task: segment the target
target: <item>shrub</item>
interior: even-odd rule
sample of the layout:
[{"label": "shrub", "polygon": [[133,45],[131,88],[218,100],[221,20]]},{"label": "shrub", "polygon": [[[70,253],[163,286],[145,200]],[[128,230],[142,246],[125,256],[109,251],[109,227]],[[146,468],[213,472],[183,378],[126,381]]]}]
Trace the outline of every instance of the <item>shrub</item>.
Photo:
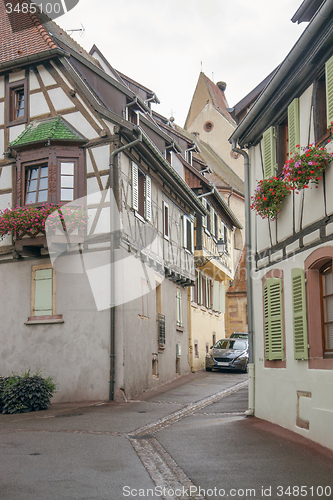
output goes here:
[{"label": "shrub", "polygon": [[278,213],[280,212],[283,200],[290,192],[290,186],[284,179],[280,179],[276,177],[270,177],[270,178],[259,181],[256,189],[251,199],[252,200],[251,209],[256,210],[259,215],[263,218],[267,218],[272,220],[276,219]]},{"label": "shrub", "polygon": [[[50,377],[44,379],[38,374],[32,375],[28,372],[21,376],[15,376],[3,378],[0,379],[0,403],[2,406],[2,413],[7,413],[11,414],[16,413],[23,413],[42,410],[46,409],[50,403],[50,399],[57,388]],[[1,387],[3,387],[2,394],[1,393]]]}]

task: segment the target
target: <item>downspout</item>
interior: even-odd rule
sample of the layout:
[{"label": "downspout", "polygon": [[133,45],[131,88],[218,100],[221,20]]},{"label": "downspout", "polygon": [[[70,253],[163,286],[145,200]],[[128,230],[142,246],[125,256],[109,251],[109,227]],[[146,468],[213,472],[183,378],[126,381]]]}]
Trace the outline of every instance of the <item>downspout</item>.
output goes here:
[{"label": "downspout", "polygon": [[253,313],[253,299],[251,275],[251,264],[252,260],[251,249],[251,229],[250,206],[250,195],[249,172],[250,163],[248,154],[244,149],[237,148],[234,138],[232,141],[232,151],[233,151],[242,155],[244,159],[244,172],[245,194],[245,246],[246,268],[247,290],[247,312],[248,328],[249,350],[249,385],[248,410],[244,413],[248,416],[253,416],[255,409],[255,374],[254,351]]},{"label": "downspout", "polygon": [[[113,402],[114,398],[115,372],[115,319],[116,315],[115,306],[115,298],[114,294],[115,286],[114,260],[115,240],[115,230],[114,232],[116,211],[112,210],[113,206],[112,201],[112,193],[114,193],[114,188],[119,185],[118,173],[117,169],[116,160],[117,156],[123,151],[134,146],[138,143],[142,141],[142,135],[139,129],[138,131],[138,138],[135,140],[111,152],[109,162],[110,196],[110,370],[109,393],[109,400]],[[114,199],[118,205],[118,200]]]}]

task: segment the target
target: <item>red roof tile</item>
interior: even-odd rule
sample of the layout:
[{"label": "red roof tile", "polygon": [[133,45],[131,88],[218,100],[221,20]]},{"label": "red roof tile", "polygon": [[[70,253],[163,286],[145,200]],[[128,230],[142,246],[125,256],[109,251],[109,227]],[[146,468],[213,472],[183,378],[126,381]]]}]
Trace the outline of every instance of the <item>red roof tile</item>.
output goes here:
[{"label": "red roof tile", "polygon": [[224,91],[215,84],[205,75],[203,75],[205,80],[206,85],[209,93],[211,97],[213,106],[218,109],[221,113],[231,121],[234,122],[234,121],[227,109],[229,107],[225,95]]},{"label": "red roof tile", "polygon": [[41,24],[37,16],[33,14],[13,11],[20,0],[11,0],[12,8],[12,13],[7,13],[4,0],[0,0],[0,64],[47,51],[58,47],[52,40]]}]

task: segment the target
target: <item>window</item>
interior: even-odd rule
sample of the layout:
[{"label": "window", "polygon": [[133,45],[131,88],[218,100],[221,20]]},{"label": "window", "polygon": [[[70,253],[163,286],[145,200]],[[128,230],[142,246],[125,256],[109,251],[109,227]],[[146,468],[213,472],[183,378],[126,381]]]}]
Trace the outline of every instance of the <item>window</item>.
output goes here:
[{"label": "window", "polygon": [[135,211],[137,215],[139,215],[143,218],[150,222],[152,218],[151,205],[151,178],[143,173],[138,167],[136,163],[132,162],[132,207]]},{"label": "window", "polygon": [[183,217],[182,215],[183,235],[183,247],[187,250],[192,253],[194,252],[194,225],[192,221],[187,217],[184,215]]},{"label": "window", "polygon": [[47,202],[48,198],[48,164],[43,164],[41,165],[27,168],[26,173],[26,187],[25,204],[35,204],[40,203]]},{"label": "window", "polygon": [[62,315],[55,315],[55,293],[56,289],[55,282],[55,272],[50,263],[49,265],[38,265],[32,266],[31,304],[31,317],[28,318],[28,323],[35,323],[39,321],[48,322],[62,322]]},{"label": "window", "polygon": [[182,296],[181,291],[177,290],[176,293],[176,323],[177,327],[181,327],[183,326],[182,315]]},{"label": "window", "polygon": [[309,348],[309,369],[333,369],[333,338],[332,323],[333,319],[332,310],[333,294],[332,271],[333,246],[324,246],[312,252],[307,258],[304,264],[306,281],[306,292],[307,324]]},{"label": "window", "polygon": [[[264,332],[265,344],[264,348],[265,354],[265,360],[269,361],[284,360],[284,327],[283,314],[282,291],[282,279],[277,277],[267,277],[264,282],[263,290],[264,324]],[[267,276],[271,276],[269,272]]]},{"label": "window", "polygon": [[56,147],[46,148],[41,149],[17,152],[17,178],[16,191],[17,195],[16,204],[22,206],[25,204],[33,204],[52,203],[56,204],[61,202],[66,203],[81,197],[85,195],[84,176],[84,159],[82,150],[74,147],[61,148]]},{"label": "window", "polygon": [[288,119],[287,117],[278,125],[277,130],[277,155],[278,173],[282,172],[283,167],[289,158],[288,134]]},{"label": "window", "polygon": [[15,125],[21,123],[25,123],[27,120],[27,80],[22,80],[20,81],[11,83],[7,85],[7,125]]},{"label": "window", "polygon": [[194,344],[195,358],[199,358],[199,357],[198,341],[197,340],[194,340]]},{"label": "window", "polygon": [[192,150],[186,150],[185,153],[185,159],[191,166],[193,161]]},{"label": "window", "polygon": [[225,244],[225,251],[228,252],[228,229],[226,225],[221,220],[221,238]]},{"label": "window", "polygon": [[164,238],[168,239],[169,241],[169,205],[165,202],[163,200],[163,228]]},{"label": "window", "polygon": [[332,268],[332,261],[324,266],[320,271],[321,287],[321,303],[323,331],[323,345],[324,355],[333,355],[333,291]]}]

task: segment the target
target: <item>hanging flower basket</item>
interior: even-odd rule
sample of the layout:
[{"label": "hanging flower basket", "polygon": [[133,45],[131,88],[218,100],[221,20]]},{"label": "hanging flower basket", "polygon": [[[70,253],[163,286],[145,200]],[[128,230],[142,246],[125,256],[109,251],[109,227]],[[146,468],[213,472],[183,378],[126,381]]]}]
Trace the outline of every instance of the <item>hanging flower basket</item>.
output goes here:
[{"label": "hanging flower basket", "polygon": [[251,209],[255,210],[262,218],[266,218],[274,221],[281,210],[282,203],[285,197],[289,195],[291,189],[288,183],[283,179],[275,177],[270,177],[270,178],[259,181],[256,189],[251,199],[252,200]]},{"label": "hanging flower basket", "polygon": [[304,151],[302,154],[298,153],[294,155],[291,159],[286,162],[283,169],[283,176],[285,181],[289,183],[292,190],[299,190],[304,188],[308,188],[310,183],[318,185],[319,181],[321,180],[323,171],[324,171],[333,158],[333,153],[328,153],[324,147],[318,148],[313,144],[303,149]]},{"label": "hanging flower basket", "polygon": [[52,234],[58,229],[70,233],[76,229],[83,229],[86,227],[87,217],[84,211],[83,207],[76,207],[56,205],[45,205],[39,208],[29,205],[24,207],[8,208],[0,212],[0,239],[2,239],[7,235],[13,233],[17,240],[26,237],[35,238],[39,235],[46,235],[46,231]]}]

